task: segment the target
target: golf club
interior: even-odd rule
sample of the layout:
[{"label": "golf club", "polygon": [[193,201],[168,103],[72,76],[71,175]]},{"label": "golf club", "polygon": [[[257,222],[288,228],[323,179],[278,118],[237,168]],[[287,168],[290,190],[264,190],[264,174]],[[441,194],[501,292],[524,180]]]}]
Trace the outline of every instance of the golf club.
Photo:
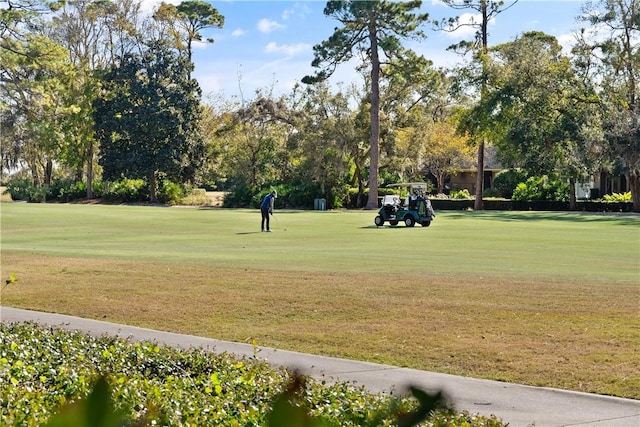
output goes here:
[{"label": "golf club", "polygon": [[[274,220],[275,218],[275,222],[279,224],[279,222],[273,213],[271,215]],[[286,227],[285,229],[284,227],[283,231],[287,231]]]}]

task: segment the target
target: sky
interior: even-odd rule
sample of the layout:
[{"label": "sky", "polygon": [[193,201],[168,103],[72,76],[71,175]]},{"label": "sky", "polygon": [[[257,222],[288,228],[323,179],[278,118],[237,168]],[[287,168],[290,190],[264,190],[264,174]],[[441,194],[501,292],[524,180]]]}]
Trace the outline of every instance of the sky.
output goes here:
[{"label": "sky", "polygon": [[[227,100],[246,101],[254,98],[257,89],[277,96],[290,92],[296,82],[316,71],[311,65],[313,58],[313,46],[329,38],[340,22],[322,14],[327,1],[311,0],[213,0],[209,2],[226,18],[222,29],[206,29],[202,36],[216,40],[213,44],[199,43],[194,47],[193,58],[195,65],[194,77],[199,81],[205,100]],[[576,20],[585,1],[576,0],[521,0],[498,16],[489,24],[489,44],[493,45],[511,41],[527,31],[541,31],[556,37],[568,52],[574,40],[574,34],[583,24]],[[428,23],[423,28],[428,37],[418,42],[412,41],[406,45],[433,62],[436,67],[453,65],[464,60],[458,55],[447,51],[447,47],[460,41],[473,39],[473,30],[462,30],[454,32],[435,31]],[[459,16],[461,20],[469,19],[473,10],[454,10],[438,0],[423,0],[420,12],[429,14],[430,19],[439,19]],[[330,80],[331,85],[361,83],[362,79],[354,70],[353,64],[342,64]],[[151,10],[161,0],[142,0],[146,9]],[[181,0],[164,0],[168,3],[178,4]]]}]

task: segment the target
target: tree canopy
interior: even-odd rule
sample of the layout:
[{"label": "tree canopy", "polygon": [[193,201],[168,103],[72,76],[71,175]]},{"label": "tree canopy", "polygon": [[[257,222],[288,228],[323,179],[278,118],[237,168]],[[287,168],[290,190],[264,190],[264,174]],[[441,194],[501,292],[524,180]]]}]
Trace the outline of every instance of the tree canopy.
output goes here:
[{"label": "tree canopy", "polygon": [[629,174],[631,192],[635,211],[640,212],[640,28],[640,5],[637,0],[601,0],[597,2],[589,2],[583,7],[582,21],[588,23],[590,30],[583,29],[574,48],[577,69],[589,84],[594,86],[601,112],[603,137],[607,144],[611,164],[619,162],[621,169]]},{"label": "tree canopy", "polygon": [[[482,208],[485,146],[492,145],[503,165],[538,174],[553,172],[572,184],[585,183],[604,170],[629,181],[636,211],[640,211],[640,128],[638,115],[640,15],[637,0],[604,0],[586,3],[580,17],[585,24],[571,53],[564,52],[556,39],[544,33],[525,33],[504,44],[489,46],[489,20],[517,5],[517,1],[443,0],[453,11],[477,11],[475,20],[445,19],[436,28],[449,31],[468,24],[476,30],[475,37],[451,47],[470,54],[459,66],[438,69],[417,51],[428,44],[423,26],[430,21],[420,1],[328,1],[323,15],[339,23],[330,37],[313,46],[315,74],[302,78],[289,92],[275,96],[273,88],[262,88],[248,99],[203,98],[197,82],[191,78],[194,43],[214,41],[210,36],[223,26],[225,19],[208,1],[190,0],[174,5],[161,3],[148,13],[140,0],[72,0],[64,2],[40,0],[13,0],[0,11],[0,61],[1,179],[25,180],[46,192],[60,180],[86,185],[86,197],[94,197],[93,182],[99,187],[121,179],[140,178],[154,200],[159,184],[170,181],[185,191],[194,186],[230,191],[231,206],[250,206],[268,188],[278,188],[280,204],[311,206],[315,198],[327,198],[327,206],[378,207],[378,187],[406,180],[432,180],[438,191],[447,192],[446,180],[462,165],[475,168],[467,153],[476,148],[475,208]],[[337,67],[354,67],[362,80],[348,85],[331,81]]]},{"label": "tree canopy", "polygon": [[470,26],[476,30],[474,41],[465,40],[449,48],[455,50],[460,50],[464,53],[471,52],[472,56],[471,67],[462,73],[472,89],[472,94],[479,102],[472,111],[472,120],[462,121],[466,126],[462,131],[468,133],[478,144],[477,157],[477,168],[474,210],[482,209],[483,205],[484,179],[484,164],[485,150],[488,143],[488,133],[486,128],[491,122],[491,112],[478,107],[483,105],[487,95],[487,69],[489,61],[489,36],[488,25],[491,20],[518,2],[515,0],[505,6],[505,1],[483,0],[444,0],[445,4],[456,10],[465,10],[469,9],[478,12],[480,16],[479,20],[473,19],[469,22],[461,23],[458,17],[441,21],[439,25],[449,31],[453,31],[462,26]]},{"label": "tree canopy", "polygon": [[181,182],[194,180],[205,153],[204,146],[198,127],[201,118],[200,89],[196,81],[189,78],[190,64],[162,45],[157,45],[140,55],[131,55],[124,57],[122,63],[114,67],[105,74],[101,96],[94,103],[95,132],[101,145],[100,161],[105,179],[117,180],[122,177],[149,179],[151,201],[157,200],[157,177],[164,176]]},{"label": "tree canopy", "polygon": [[421,6],[422,1],[395,2],[383,0],[379,1],[328,1],[323,13],[340,22],[343,26],[336,29],[329,39],[313,47],[315,57],[311,65],[322,69],[314,76],[308,76],[303,79],[303,83],[311,83],[327,79],[335,70],[338,65],[352,59],[355,53],[361,54],[370,66],[370,116],[371,124],[370,131],[369,194],[366,208],[371,209],[378,207],[378,176],[380,141],[380,94],[381,64],[386,61],[390,63],[401,64],[408,59],[408,52],[401,44],[402,40],[409,37],[424,38],[425,36],[420,27],[428,18],[428,14],[417,14],[412,12]]},{"label": "tree canopy", "polygon": [[[186,50],[188,62],[192,61],[193,41],[202,41],[202,30],[209,28],[222,28],[224,24],[224,17],[211,4],[201,0],[189,0],[181,3],[176,6],[162,2],[154,16],[157,20],[166,22],[170,29],[170,33],[175,42],[178,49],[184,48]],[[205,40],[209,43],[214,43],[214,38],[209,38]]]}]

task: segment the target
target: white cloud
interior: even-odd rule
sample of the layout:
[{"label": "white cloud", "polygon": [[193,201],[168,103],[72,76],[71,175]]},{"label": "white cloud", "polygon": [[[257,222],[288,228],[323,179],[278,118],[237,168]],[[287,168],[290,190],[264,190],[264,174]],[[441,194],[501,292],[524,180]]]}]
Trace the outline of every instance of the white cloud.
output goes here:
[{"label": "white cloud", "polygon": [[584,31],[584,35],[585,39],[591,42],[602,42],[610,38],[612,38],[613,34],[611,28],[604,24],[599,24],[597,25],[593,25],[586,27]]},{"label": "white cloud", "polygon": [[309,72],[304,69],[309,68],[309,61],[293,61],[281,58],[267,63],[252,58],[242,62],[234,61],[216,61],[212,70],[193,73],[200,83],[205,98],[221,96],[225,99],[245,100],[253,97],[258,90],[272,91],[277,96],[290,92],[294,84]]},{"label": "white cloud", "polygon": [[295,3],[293,7],[285,9],[282,13],[281,16],[283,20],[287,20],[291,18],[303,19],[312,12],[308,5],[304,3]]},{"label": "white cloud", "polygon": [[209,41],[200,40],[202,41],[194,40],[192,43],[192,49],[206,49],[211,43],[207,42]]},{"label": "white cloud", "polygon": [[231,34],[232,37],[240,37],[247,33],[246,32],[244,29],[238,28],[239,29],[235,29]]},{"label": "white cloud", "polygon": [[275,21],[265,18],[259,21],[257,25],[257,28],[260,32],[265,33],[270,33],[277,30],[285,28],[285,26]]},{"label": "white cloud", "polygon": [[285,9],[282,13],[281,17],[282,17],[283,20],[286,20],[295,15],[295,13],[296,13],[294,9]]},{"label": "white cloud", "polygon": [[563,34],[556,37],[559,43],[562,47],[565,54],[570,54],[571,50],[576,43],[576,38],[575,34]]},{"label": "white cloud", "polygon": [[[228,100],[250,99],[259,90],[273,91],[275,97],[290,93],[296,83],[299,83],[304,76],[314,74],[317,70],[311,67],[312,56],[300,55],[293,57],[279,57],[272,60],[266,60],[254,57],[246,58],[241,60],[233,59],[220,59],[209,56],[203,56],[207,61],[202,61],[194,72],[194,77],[198,79],[203,91],[205,102],[212,102],[210,98],[220,98]],[[356,69],[358,64],[356,59],[352,59],[349,63],[341,64],[328,82],[333,86],[348,85],[354,82],[362,86],[363,79]]]},{"label": "white cloud", "polygon": [[204,94],[208,95],[214,92],[223,90],[223,86],[221,80],[221,76],[215,73],[194,73],[197,77],[197,79],[202,89]]},{"label": "white cloud", "polygon": [[265,48],[265,53],[277,53],[284,54],[288,56],[294,56],[298,54],[303,52],[310,51],[312,46],[309,44],[304,43],[288,44],[280,45],[275,42],[269,42]]}]

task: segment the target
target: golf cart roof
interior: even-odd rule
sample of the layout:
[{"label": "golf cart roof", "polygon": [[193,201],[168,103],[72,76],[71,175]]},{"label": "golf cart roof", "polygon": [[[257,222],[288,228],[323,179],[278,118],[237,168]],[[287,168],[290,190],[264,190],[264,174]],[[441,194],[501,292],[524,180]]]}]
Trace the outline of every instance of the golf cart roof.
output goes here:
[{"label": "golf cart roof", "polygon": [[427,188],[427,184],[423,182],[413,182],[411,183],[404,183],[388,184],[387,187],[392,188],[402,187],[415,188],[426,190]]}]

